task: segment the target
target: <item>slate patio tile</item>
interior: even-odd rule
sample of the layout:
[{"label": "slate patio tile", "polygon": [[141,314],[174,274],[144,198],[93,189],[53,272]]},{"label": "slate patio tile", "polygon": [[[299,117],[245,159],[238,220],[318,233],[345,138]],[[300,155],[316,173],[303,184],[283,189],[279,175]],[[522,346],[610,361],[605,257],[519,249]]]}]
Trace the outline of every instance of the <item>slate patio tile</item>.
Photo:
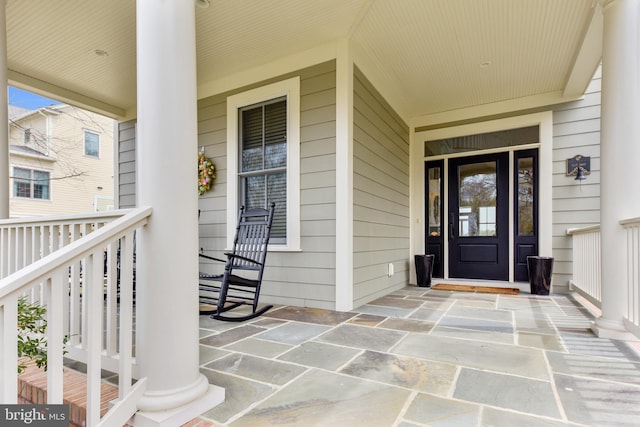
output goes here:
[{"label": "slate patio tile", "polygon": [[477,307],[461,306],[456,304],[447,312],[447,316],[453,316],[497,321],[506,322],[512,322],[512,312],[507,310],[500,310]]},{"label": "slate patio tile", "polygon": [[439,427],[477,426],[480,415],[480,407],[479,405],[442,398],[426,394],[418,394],[411,403],[404,415],[404,419],[425,425]]},{"label": "slate patio tile", "polygon": [[465,339],[483,341],[507,344],[515,344],[515,337],[511,334],[500,332],[478,330],[464,329],[441,326],[437,326],[431,330],[430,335],[433,336],[441,336],[445,337]]},{"label": "slate patio tile", "polygon": [[585,378],[575,377],[559,374],[554,375],[558,393],[567,417],[570,421],[590,426],[607,426],[615,427],[620,426],[631,427],[640,425],[640,388],[636,386]]},{"label": "slate patio tile", "polygon": [[227,351],[212,347],[201,345],[199,345],[199,359],[201,366],[212,361],[224,357],[230,353]]},{"label": "slate patio tile", "polygon": [[311,339],[312,339],[332,328],[330,326],[299,322],[290,322],[269,330],[257,336],[257,337],[261,339],[273,341],[290,344],[299,344]]},{"label": "slate patio tile", "polygon": [[419,308],[419,309],[410,314],[408,318],[422,320],[426,321],[437,322],[446,312],[442,310],[431,308]]},{"label": "slate patio tile", "polygon": [[231,418],[245,410],[255,402],[260,401],[276,391],[275,387],[262,383],[218,372],[205,368],[201,368],[200,372],[208,379],[210,384],[214,384],[225,389],[225,398],[224,402],[203,414],[205,418],[211,419],[221,423],[225,423]]},{"label": "slate patio tile", "polygon": [[319,368],[334,371],[342,366],[362,351],[357,349],[316,342],[307,342],[278,357],[278,360],[291,362],[306,366]]},{"label": "slate patio tile", "polygon": [[353,310],[358,313],[382,316],[387,317],[397,317],[402,318],[406,317],[412,313],[416,309],[408,309],[393,307],[381,306],[365,304]]},{"label": "slate patio tile", "polygon": [[234,344],[228,345],[225,349],[238,352],[245,353],[266,358],[273,358],[287,351],[292,348],[292,345],[255,338],[251,337]]},{"label": "slate patio tile", "polygon": [[318,370],[313,370],[294,381],[284,389],[266,399],[236,421],[230,424],[231,427],[268,427],[280,425],[309,426],[351,426],[388,427],[394,424],[399,412],[404,406],[410,394],[408,390],[361,379]]},{"label": "slate patio tile", "polygon": [[415,357],[475,368],[539,379],[549,380],[549,375],[542,350],[502,344],[427,335],[411,333],[390,351],[394,354]]},{"label": "slate patio tile", "polygon": [[475,330],[506,333],[510,334],[514,332],[514,328],[510,322],[493,321],[485,319],[479,319],[451,316],[447,315],[442,318],[438,324],[440,326],[451,327]]},{"label": "slate patio tile", "polygon": [[600,357],[615,358],[640,362],[640,353],[631,345],[624,341],[605,339],[597,337],[590,330],[582,333],[573,333],[561,332],[561,337],[568,351],[572,353]]},{"label": "slate patio tile", "polygon": [[389,318],[377,326],[380,328],[382,328],[398,330],[410,332],[419,332],[426,333],[430,331],[433,327],[435,323],[414,319],[409,319]]},{"label": "slate patio tile", "polygon": [[236,375],[259,381],[276,385],[283,385],[304,372],[305,368],[293,364],[246,355],[234,353],[205,365],[205,368]]},{"label": "slate patio tile", "polygon": [[381,316],[366,314],[360,314],[348,320],[347,323],[349,323],[364,326],[375,326],[388,318],[385,316]]},{"label": "slate patio tile", "polygon": [[511,409],[527,413],[557,418],[561,416],[558,408],[552,386],[550,382],[537,380],[510,375],[506,375],[472,369],[463,368],[458,377],[453,397],[464,400],[492,406]]},{"label": "slate patio tile", "polygon": [[206,345],[217,347],[221,347],[239,340],[265,331],[266,329],[248,325],[244,325],[227,330],[216,335],[210,336],[200,339],[200,343]]},{"label": "slate patio tile", "polygon": [[350,312],[340,312],[315,308],[286,306],[276,310],[272,310],[262,315],[265,317],[289,320],[293,320],[303,322],[334,326],[339,324],[347,320],[356,315],[356,313]]},{"label": "slate patio tile", "polygon": [[371,305],[386,306],[391,307],[409,309],[413,309],[417,308],[421,306],[423,302],[421,301],[401,298],[391,297],[383,297],[372,301],[367,304]]},{"label": "slate patio tile", "polygon": [[346,366],[339,372],[345,374],[411,389],[432,394],[446,396],[451,387],[457,370],[455,365],[446,364],[414,358],[371,351],[365,351]]},{"label": "slate patio tile", "polygon": [[640,386],[640,362],[632,362],[627,360],[617,359],[608,359],[556,352],[550,352],[546,353],[551,368],[555,373],[578,376],[630,384]]},{"label": "slate patio tile", "polygon": [[480,426],[509,426],[532,427],[558,427],[567,426],[567,423],[560,420],[555,421],[547,418],[543,418],[531,415],[524,414],[498,409],[487,406],[483,408]]},{"label": "slate patio tile", "polygon": [[406,335],[403,332],[345,324],[339,326],[318,338],[317,341],[333,344],[380,351],[387,351]]},{"label": "slate patio tile", "polygon": [[540,349],[558,351],[566,351],[561,339],[556,335],[542,334],[527,332],[518,332],[518,344],[522,346],[540,348]]}]

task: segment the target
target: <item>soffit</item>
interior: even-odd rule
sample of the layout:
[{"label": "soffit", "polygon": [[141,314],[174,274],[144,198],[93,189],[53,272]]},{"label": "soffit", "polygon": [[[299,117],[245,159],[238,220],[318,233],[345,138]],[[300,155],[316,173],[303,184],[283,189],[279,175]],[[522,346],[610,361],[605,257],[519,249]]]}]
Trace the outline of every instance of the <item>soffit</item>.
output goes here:
[{"label": "soffit", "polygon": [[[198,84],[214,81],[271,61],[349,37],[393,84],[410,115],[421,115],[563,90],[593,13],[593,0],[326,0],[310,1],[288,0],[212,0],[209,9],[196,9]],[[15,82],[65,97],[67,102],[84,97],[121,110],[135,110],[136,92],[135,59],[135,0],[90,0],[34,1],[7,0],[7,39],[10,76]],[[95,49],[108,52],[108,56],[96,56]]]}]

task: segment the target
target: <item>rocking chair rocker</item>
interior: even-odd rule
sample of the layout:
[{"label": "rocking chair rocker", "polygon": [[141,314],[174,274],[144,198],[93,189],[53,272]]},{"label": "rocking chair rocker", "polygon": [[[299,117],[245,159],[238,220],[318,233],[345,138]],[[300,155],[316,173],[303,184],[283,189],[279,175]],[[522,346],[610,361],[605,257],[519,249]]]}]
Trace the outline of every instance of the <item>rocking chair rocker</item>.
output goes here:
[{"label": "rocking chair rocker", "polygon": [[[232,252],[226,254],[226,260],[215,258],[202,254],[198,255],[205,259],[225,263],[224,273],[217,275],[199,273],[200,307],[200,314],[211,314],[212,318],[225,321],[244,321],[260,316],[273,307],[269,304],[258,309],[258,303],[265,262],[275,207],[273,202],[269,209],[254,208],[250,209],[240,208]],[[237,316],[226,316],[222,314],[243,305],[251,307],[251,313]]]}]

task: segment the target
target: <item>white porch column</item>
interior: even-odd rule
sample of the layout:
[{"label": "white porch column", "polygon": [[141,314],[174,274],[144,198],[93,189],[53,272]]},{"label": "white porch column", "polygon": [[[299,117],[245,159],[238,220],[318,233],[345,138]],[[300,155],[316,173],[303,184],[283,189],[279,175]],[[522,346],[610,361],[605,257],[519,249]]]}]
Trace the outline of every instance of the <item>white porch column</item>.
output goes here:
[{"label": "white porch column", "polygon": [[602,296],[602,315],[594,325],[594,332],[600,337],[621,338],[625,335],[623,318],[628,297],[626,293],[627,270],[626,263],[627,252],[625,232],[619,220],[640,216],[640,192],[633,190],[635,183],[630,180],[637,169],[637,162],[640,157],[640,82],[639,51],[640,3],[636,0],[613,0],[604,2],[603,12],[604,16],[602,74],[601,151],[601,192]]},{"label": "white porch column", "polygon": [[342,183],[336,189],[336,236],[340,236],[336,241],[336,311],[348,311],[354,309],[353,274],[353,74],[354,70],[353,61],[348,40],[346,39],[338,45],[336,72],[336,182]]},{"label": "white porch column", "polygon": [[9,218],[9,194],[10,190],[9,183],[9,145],[8,141],[9,137],[8,110],[8,69],[6,32],[6,0],[0,0],[0,101],[0,219]]},{"label": "white porch column", "polygon": [[197,120],[195,12],[193,0],[137,0],[137,158],[138,206],[152,206],[153,211],[148,224],[137,237],[137,338],[136,354],[142,376],[147,378],[147,390],[137,406],[143,413],[138,413],[133,423],[148,425],[148,420],[137,422],[142,416],[157,421],[158,414],[167,417],[166,410],[179,407],[180,416],[171,415],[170,425],[180,425],[221,402],[225,396],[222,389],[210,387],[206,378],[199,371],[198,270],[197,183]]}]

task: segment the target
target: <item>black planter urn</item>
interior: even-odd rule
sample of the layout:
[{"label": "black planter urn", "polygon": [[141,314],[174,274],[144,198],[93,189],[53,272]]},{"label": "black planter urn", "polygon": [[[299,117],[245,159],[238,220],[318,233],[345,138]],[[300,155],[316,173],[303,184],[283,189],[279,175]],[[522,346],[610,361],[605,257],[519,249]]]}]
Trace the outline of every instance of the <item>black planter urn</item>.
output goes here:
[{"label": "black planter urn", "polygon": [[431,279],[433,270],[433,266],[435,255],[431,254],[424,255],[415,255],[415,264],[417,283],[418,287],[431,287]]},{"label": "black planter urn", "polygon": [[527,261],[530,285],[531,289],[530,290],[531,294],[540,295],[549,295],[551,284],[554,258],[550,257],[528,256]]}]

